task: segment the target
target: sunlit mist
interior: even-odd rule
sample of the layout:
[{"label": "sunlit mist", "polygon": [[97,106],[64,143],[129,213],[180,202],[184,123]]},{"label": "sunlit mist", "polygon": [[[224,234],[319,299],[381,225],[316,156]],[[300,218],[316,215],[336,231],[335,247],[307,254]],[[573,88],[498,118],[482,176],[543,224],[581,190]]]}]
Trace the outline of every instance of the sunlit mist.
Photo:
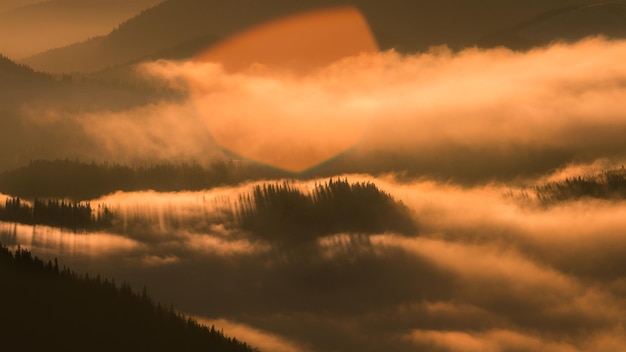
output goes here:
[{"label": "sunlit mist", "polygon": [[0,222],[0,243],[20,244],[37,251],[41,253],[49,253],[57,255],[61,255],[85,257],[96,257],[110,255],[115,255],[136,250],[140,248],[140,244],[136,241],[125,237],[106,233],[95,233],[81,234],[46,226],[38,226],[15,224]]},{"label": "sunlit mist", "polygon": [[[91,0],[50,0],[22,8],[36,0],[10,0],[12,10],[0,11],[0,171],[0,283],[0,301],[16,313],[0,323],[0,334],[23,330],[14,343],[47,333],[40,343],[77,339],[97,340],[86,334],[57,333],[49,327],[82,327],[107,334],[107,342],[120,335],[107,327],[120,327],[129,350],[139,350],[167,335],[162,320],[183,313],[198,320],[178,323],[180,333],[198,331],[247,343],[239,352],[390,352],[411,351],[442,352],[624,352],[626,337],[626,4],[591,4],[594,0],[528,0],[517,5],[493,5],[504,0],[404,0],[137,0],[137,4],[154,4],[105,35],[22,59],[60,41],[92,33],[88,24],[81,33],[62,26],[30,42],[17,35],[18,23],[30,37],[53,20],[30,16],[30,9],[78,5],[90,7],[55,19],[100,23],[89,17]],[[118,14],[131,12],[112,6],[128,0],[92,0]],[[67,314],[58,297],[78,306],[79,319]],[[522,40],[524,27],[537,31],[538,42]],[[56,285],[57,281],[85,290],[83,295]],[[540,16],[523,23],[506,23],[529,14]],[[101,318],[100,313],[116,313],[117,324]],[[593,29],[614,27],[618,36]]]},{"label": "sunlit mist", "polygon": [[[245,157],[296,172],[311,167],[355,146],[363,153],[365,166],[394,162],[371,153],[386,151],[407,157],[391,167],[414,168],[427,172],[457,165],[465,172],[452,172],[457,177],[496,169],[499,163],[520,163],[518,169],[527,172],[548,162],[568,162],[567,158],[603,156],[611,157],[622,152],[620,135],[626,128],[623,105],[614,103],[624,94],[625,71],[619,63],[626,57],[626,43],[595,38],[572,44],[558,44],[525,52],[515,52],[505,49],[482,50],[470,49],[456,53],[444,48],[436,48],[426,53],[407,55],[390,52],[364,54],[345,58],[305,75],[299,75],[269,68],[230,73],[213,63],[161,61],[143,66],[150,73],[167,78],[174,84],[189,84],[193,96],[181,109],[181,116],[176,119],[179,127],[193,121],[188,138],[176,136],[162,151],[168,155],[180,145],[187,145],[201,131],[208,131],[221,146]],[[157,121],[163,119],[162,110],[172,114],[176,107],[138,112],[141,118]],[[88,129],[114,131],[115,127],[98,127],[112,123],[107,118],[90,121]],[[530,164],[529,156],[541,152],[545,157]],[[161,134],[172,134],[179,129],[156,129]],[[161,124],[143,124],[149,132]],[[142,143],[134,146],[135,153],[142,150]],[[196,121],[203,121],[204,126],[196,125]],[[206,142],[198,140],[195,146]]]},{"label": "sunlit mist", "polygon": [[[297,76],[326,66],[345,57],[377,52],[378,48],[372,33],[365,19],[356,7],[338,7],[295,15],[258,26],[229,38],[195,58],[195,62],[208,62],[218,64],[228,72],[251,70],[261,74],[250,85],[232,82],[240,89],[254,95],[259,92],[274,94],[281,100],[288,99],[295,104],[302,100],[302,105],[294,108],[276,106],[274,111],[259,115],[225,109],[218,114],[206,112],[207,119],[211,121],[209,127],[213,137],[221,146],[249,158],[292,171],[301,171],[326,160],[355,144],[360,129],[350,120],[335,118],[312,119],[306,116],[307,111],[333,108],[310,105],[307,98],[296,95],[286,97],[275,77],[277,72],[286,71],[284,80],[298,80]],[[195,95],[204,100],[207,89],[205,82],[209,78],[200,76],[192,79],[190,83]],[[253,95],[240,101],[245,105],[264,103],[255,100]],[[282,117],[282,109],[290,109],[288,120]],[[322,141],[316,141],[320,136],[324,136]],[[309,94],[317,94],[313,89]]]},{"label": "sunlit mist", "polygon": [[[395,176],[340,175],[351,182],[370,181],[415,211],[419,232],[411,237],[390,232],[365,235],[346,233],[329,234],[308,245],[266,242],[256,233],[242,230],[219,215],[251,191],[255,183],[196,192],[163,193],[149,192],[117,193],[93,201],[110,205],[121,221],[112,229],[116,235],[62,233],[43,227],[3,224],[0,230],[4,244],[20,243],[41,253],[63,254],[64,262],[80,264],[80,257],[88,256],[92,267],[108,268],[119,278],[148,283],[158,296],[179,301],[183,310],[208,317],[201,321],[218,326],[267,350],[290,351],[326,350],[326,343],[315,340],[314,349],[307,345],[312,327],[332,345],[347,341],[348,345],[386,347],[394,351],[428,348],[445,351],[503,351],[512,350],[585,351],[589,350],[616,351],[623,345],[624,283],[623,253],[626,243],[621,233],[625,225],[626,203],[622,201],[596,200],[569,201],[549,207],[530,206],[504,196],[511,186],[497,184],[471,188],[425,180],[400,183]],[[324,179],[294,182],[293,186],[307,192]],[[543,175],[539,179],[554,179],[565,172],[557,169],[553,175]],[[566,168],[592,169],[595,163]],[[124,222],[134,222],[138,226],[126,226]]]}]

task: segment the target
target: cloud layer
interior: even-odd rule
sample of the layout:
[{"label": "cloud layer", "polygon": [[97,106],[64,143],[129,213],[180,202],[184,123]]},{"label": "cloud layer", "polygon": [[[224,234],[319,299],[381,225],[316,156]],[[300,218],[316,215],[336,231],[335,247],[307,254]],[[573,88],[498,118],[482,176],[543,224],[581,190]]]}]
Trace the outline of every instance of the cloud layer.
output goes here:
[{"label": "cloud layer", "polygon": [[626,42],[596,38],[573,44],[558,44],[525,52],[514,52],[504,49],[487,50],[469,49],[455,53],[445,48],[435,48],[426,53],[408,55],[386,52],[346,58],[307,74],[256,65],[238,72],[225,72],[218,63],[161,61],[144,65],[142,70],[166,79],[179,88],[188,90],[191,96],[185,103],[165,103],[114,114],[96,114],[81,118],[85,132],[112,158],[176,158],[202,160],[215,155],[220,146],[248,158],[291,170],[300,171],[348,151],[325,167],[333,172],[356,171],[360,172],[401,171],[467,180],[504,179],[543,173],[573,161],[588,162],[600,157],[618,159],[623,157],[622,135],[626,130],[626,109],[620,102],[626,92],[626,71],[620,63],[626,59]]},{"label": "cloud layer", "polygon": [[[413,209],[420,230],[411,236],[388,233],[365,235],[345,233],[330,235],[313,242],[273,243],[254,233],[242,231],[221,214],[235,204],[240,195],[251,191],[254,184],[201,192],[175,193],[119,193],[92,202],[105,202],[121,213],[121,235],[99,235],[92,237],[24,229],[4,228],[3,242],[27,244],[37,253],[63,253],[63,263],[108,274],[142,287],[145,283],[160,301],[173,301],[181,310],[202,316],[237,333],[237,337],[288,351],[331,351],[352,350],[501,351],[524,350],[568,351],[618,351],[623,347],[626,284],[624,267],[626,203],[619,201],[579,200],[549,207],[531,206],[503,195],[513,186],[494,185],[469,188],[430,180],[402,182],[393,177],[375,178],[365,175],[344,175],[352,182],[370,180]],[[324,180],[314,180],[295,184],[305,190]],[[103,236],[108,236],[110,245],[102,247]],[[105,248],[95,253],[91,248]]]},{"label": "cloud layer", "polygon": [[[391,52],[350,57],[305,75],[258,66],[235,73],[224,72],[217,63],[155,62],[143,68],[190,92],[185,102],[158,104],[124,112],[90,114],[73,117],[96,147],[91,152],[119,162],[147,158],[205,160],[221,153],[219,142],[240,154],[284,168],[300,170],[343,152],[308,175],[359,171],[345,176],[352,181],[372,181],[413,210],[417,227],[416,233],[400,235],[392,232],[369,234],[335,233],[313,241],[277,243],[238,227],[227,215],[241,195],[251,191],[254,184],[185,193],[117,193],[91,203],[105,202],[120,214],[114,233],[88,237],[7,226],[2,229],[2,241],[27,243],[36,253],[64,253],[63,260],[79,270],[90,270],[149,287],[161,302],[174,302],[181,310],[231,325],[241,334],[288,351],[402,351],[418,349],[429,351],[620,351],[624,345],[626,269],[626,202],[585,199],[541,207],[506,195],[533,184],[620,165],[625,158],[626,94],[626,42],[590,39],[571,45],[557,44],[523,53],[501,49],[454,52],[442,48],[407,57]],[[309,191],[322,178],[295,184]],[[110,248],[97,256],[89,248]]]}]

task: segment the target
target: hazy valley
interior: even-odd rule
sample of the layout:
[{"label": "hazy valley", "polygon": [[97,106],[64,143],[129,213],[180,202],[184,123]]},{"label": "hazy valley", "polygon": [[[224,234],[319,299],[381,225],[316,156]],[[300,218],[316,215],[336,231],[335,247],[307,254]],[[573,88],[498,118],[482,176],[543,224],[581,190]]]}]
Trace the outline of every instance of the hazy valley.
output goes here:
[{"label": "hazy valley", "polygon": [[[626,67],[626,4],[619,2],[597,4],[593,1],[388,1],[216,1],[182,0],[150,1],[51,0],[47,1],[3,1],[0,7],[0,221],[0,304],[13,308],[0,320],[1,336],[17,336],[31,347],[58,334],[53,325],[82,329],[77,340],[58,338],[52,345],[69,351],[107,335],[103,350],[122,343],[129,349],[176,350],[182,346],[229,351],[317,352],[322,351],[622,351],[626,308],[626,147]],[[91,318],[99,324],[76,324]]]}]

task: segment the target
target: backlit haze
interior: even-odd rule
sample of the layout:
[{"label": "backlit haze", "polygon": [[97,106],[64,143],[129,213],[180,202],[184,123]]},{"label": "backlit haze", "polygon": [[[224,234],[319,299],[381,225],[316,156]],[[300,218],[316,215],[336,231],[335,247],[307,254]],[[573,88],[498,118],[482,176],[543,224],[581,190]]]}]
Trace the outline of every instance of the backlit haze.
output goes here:
[{"label": "backlit haze", "polygon": [[[331,112],[335,106],[311,105],[306,90],[313,95],[323,94],[326,89],[309,80],[307,76],[346,57],[376,53],[378,47],[366,20],[356,7],[340,7],[300,14],[277,20],[245,31],[225,40],[214,47],[196,56],[192,62],[196,72],[181,72],[189,82],[197,107],[207,120],[211,134],[218,144],[240,155],[278,167],[294,171],[301,171],[324,161],[353,146],[359,139],[363,124],[359,119],[346,118]],[[219,76],[223,74],[231,74],[222,87]],[[237,101],[245,102],[244,110],[236,109]],[[231,95],[231,88],[240,91],[242,95]],[[285,99],[291,100],[289,106],[282,103]]]},{"label": "backlit haze", "polygon": [[[0,221],[0,242],[15,247],[19,244],[45,259],[54,258],[76,270],[128,281],[135,290],[146,286],[156,299],[265,351],[294,352],[368,351],[498,352],[521,351],[585,352],[621,352],[626,344],[626,276],[626,33],[618,23],[626,23],[626,4],[569,1],[504,4],[500,1],[389,2],[285,1],[217,3],[173,0],[151,3],[98,38],[30,56],[16,51],[0,64],[0,141],[0,204],[17,195],[30,205],[36,197],[18,193],[56,187],[53,180],[77,179],[93,192],[79,198],[59,185],[60,198],[90,202],[94,210],[108,207],[115,215],[110,227],[83,233],[51,226]],[[89,164],[78,179],[61,169],[39,178],[27,173],[29,162],[46,159]],[[117,188],[107,188],[95,165],[128,167]],[[337,181],[361,185],[374,184],[388,199],[366,187],[361,199]],[[182,29],[159,37],[152,33],[169,19]],[[201,15],[184,11],[212,8],[206,23],[180,24]],[[38,66],[39,74],[13,63]],[[418,8],[421,22],[408,21]],[[67,60],[76,60],[75,70],[67,70]],[[604,180],[605,192],[590,180]],[[605,32],[607,18],[618,17]],[[424,29],[432,25],[432,41]]]}]

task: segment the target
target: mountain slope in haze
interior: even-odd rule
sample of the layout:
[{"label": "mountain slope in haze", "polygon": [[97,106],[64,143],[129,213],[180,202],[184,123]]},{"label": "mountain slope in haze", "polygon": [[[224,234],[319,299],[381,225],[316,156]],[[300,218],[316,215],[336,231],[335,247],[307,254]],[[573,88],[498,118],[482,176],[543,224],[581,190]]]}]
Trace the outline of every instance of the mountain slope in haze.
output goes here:
[{"label": "mountain slope in haze", "polygon": [[[64,48],[57,49],[23,60],[28,65],[51,72],[94,71],[111,66],[126,63],[210,34],[216,38],[222,38],[260,22],[266,21],[286,13],[306,10],[311,7],[303,3],[286,0],[274,0],[262,2],[253,2],[238,0],[226,2],[190,0],[170,0],[155,7],[128,21],[106,36],[89,40],[83,43],[74,44]],[[271,2],[276,6],[265,6]],[[335,1],[324,1],[330,3]]]},{"label": "mountain slope in haze", "polygon": [[0,51],[12,58],[17,59],[25,57],[47,50],[87,39],[94,36],[107,34],[119,23],[139,13],[143,10],[163,0],[49,0],[42,2],[12,8],[0,14]]},{"label": "mountain slope in haze", "polygon": [[555,0],[548,3],[542,0],[531,0],[523,2],[503,2],[499,0],[480,0],[469,2],[462,0],[391,0],[383,2],[375,0],[332,0],[312,1],[268,0],[264,1],[234,0],[226,2],[213,0],[168,0],[146,11],[121,25],[108,35],[46,52],[27,58],[21,61],[37,69],[53,72],[91,72],[137,60],[204,37],[216,39],[205,43],[209,46],[218,40],[260,23],[291,14],[330,6],[352,4],[360,8],[367,19],[382,49],[394,48],[404,52],[412,52],[425,49],[433,45],[445,44],[455,47],[461,46],[484,34],[537,15],[546,11],[569,5],[589,4],[592,0]]},{"label": "mountain slope in haze", "polygon": [[0,105],[5,108],[12,103],[19,101],[25,101],[38,93],[40,89],[53,88],[57,85],[52,78],[52,77],[46,74],[36,72],[29,67],[18,64],[6,57],[0,54]]},{"label": "mountain slope in haze", "polygon": [[42,2],[42,0],[2,0],[0,3],[0,13],[19,7],[28,5],[40,2]]},{"label": "mountain slope in haze", "polygon": [[570,7],[546,13],[529,21],[507,29],[493,32],[481,38],[477,43],[481,47],[505,46],[513,49],[526,50],[533,47],[546,45],[554,41],[562,40],[568,42],[572,42],[590,36],[602,35],[611,38],[626,38],[626,3],[607,3],[594,5],[577,7]]},{"label": "mountain slope in haze", "polygon": [[19,166],[33,159],[41,158],[78,157],[77,153],[86,150],[93,142],[82,133],[79,116],[102,111],[116,111],[125,110],[159,100],[176,99],[170,92],[151,88],[137,87],[122,84],[108,83],[77,77],[56,77],[43,73],[36,72],[28,67],[22,66],[0,55],[0,139],[2,143],[0,150],[0,169]]},{"label": "mountain slope in haze", "polygon": [[53,108],[62,110],[66,108],[76,111],[105,109],[110,110],[115,110],[144,104],[150,101],[163,98],[162,94],[155,94],[155,89],[111,84],[87,79],[83,77],[55,76],[42,72],[38,72],[27,66],[19,64],[0,54],[0,112],[10,110],[19,110],[25,106]]},{"label": "mountain slope in haze", "polygon": [[104,351],[123,350],[154,351],[181,351],[200,350],[222,352],[253,352],[252,348],[236,339],[227,337],[213,328],[209,329],[159,304],[155,304],[145,291],[140,295],[132,291],[129,284],[124,283],[119,287],[112,281],[95,276],[79,275],[65,268],[59,269],[56,259],[54,265],[50,260],[46,263],[25,250],[19,248],[14,252],[0,244],[0,305],[2,309],[0,320],[0,333],[3,351],[24,351]]}]

